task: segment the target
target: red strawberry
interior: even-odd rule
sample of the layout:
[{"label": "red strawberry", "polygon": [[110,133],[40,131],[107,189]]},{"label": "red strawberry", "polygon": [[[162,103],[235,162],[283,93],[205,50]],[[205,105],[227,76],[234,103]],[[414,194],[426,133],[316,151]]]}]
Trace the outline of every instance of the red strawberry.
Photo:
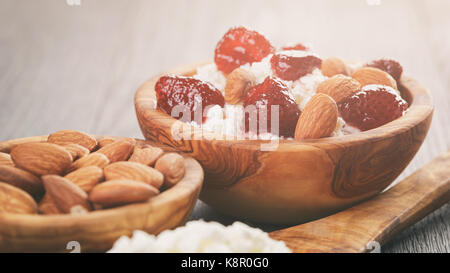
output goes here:
[{"label": "red strawberry", "polygon": [[339,104],[339,111],[344,120],[350,125],[364,131],[372,129],[381,126],[402,116],[408,107],[408,103],[399,96],[393,88],[381,85],[366,85],[362,90],[352,96],[349,97]]},{"label": "red strawberry", "polygon": [[294,81],[310,73],[315,69],[321,67],[322,60],[314,55],[307,55],[299,57],[284,55],[286,54],[274,54],[271,59],[271,64],[272,70],[275,74],[275,75],[284,80]]},{"label": "red strawberry", "polygon": [[214,59],[218,69],[226,74],[228,74],[236,68],[244,64],[249,63],[258,62],[271,53],[274,52],[274,48],[266,38],[258,32],[249,30],[243,27],[237,27],[235,28],[231,28],[222,38],[218,43],[215,50],[215,57]]},{"label": "red strawberry", "polygon": [[282,47],[282,50],[295,50],[306,51],[310,49],[306,46],[300,43],[297,44],[292,46],[288,46]]},{"label": "red strawberry", "polygon": [[[288,92],[288,88],[279,80],[269,77],[267,77],[263,82],[251,88],[248,93],[244,101],[244,106],[248,112],[245,115],[245,119],[246,131],[253,130],[252,124],[255,124],[257,129],[257,133],[260,134],[259,124],[259,120],[265,117],[259,115],[258,110],[266,111],[262,113],[267,113],[267,132],[276,133],[272,132],[271,123],[271,106],[278,106],[279,116],[279,135],[286,137],[293,137],[294,135],[296,124],[301,112],[292,95]],[[256,116],[258,120],[252,120],[252,116]],[[255,107],[253,109],[249,108],[253,106]]]},{"label": "red strawberry", "polygon": [[[225,103],[224,98],[221,92],[209,83],[191,77],[175,76],[163,76],[158,81],[155,86],[158,107],[170,115],[174,107],[178,105],[186,106],[191,114],[190,121],[194,120],[194,112],[202,109],[203,113],[207,106],[214,105],[219,105],[223,108]],[[195,120],[198,124],[206,119],[202,117],[202,121],[198,120]],[[178,116],[173,116],[176,118],[181,118],[182,114]],[[205,116],[206,112],[202,115]],[[189,118],[183,117],[184,119]]]},{"label": "red strawberry", "polygon": [[371,62],[370,62],[365,66],[374,67],[380,69],[388,73],[389,74],[397,81],[399,80],[403,71],[403,69],[401,65],[397,61],[390,59],[378,59],[380,60],[375,60]]}]

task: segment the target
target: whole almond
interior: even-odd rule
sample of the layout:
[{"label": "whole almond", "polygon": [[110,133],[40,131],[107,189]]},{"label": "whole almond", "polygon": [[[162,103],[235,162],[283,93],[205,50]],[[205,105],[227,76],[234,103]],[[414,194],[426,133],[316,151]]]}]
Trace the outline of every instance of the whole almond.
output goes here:
[{"label": "whole almond", "polygon": [[162,157],[158,159],[155,165],[155,169],[161,172],[164,176],[164,183],[166,187],[172,187],[177,183],[184,177],[185,173],[185,167],[184,158],[180,155],[176,153],[166,153]]},{"label": "whole almond", "polygon": [[134,144],[130,141],[126,140],[118,140],[101,148],[97,151],[94,153],[99,153],[103,154],[109,159],[110,163],[113,163],[119,161],[126,161],[130,156],[130,155],[134,148]]},{"label": "whole almond", "polygon": [[342,75],[336,75],[320,83],[317,87],[316,92],[325,94],[333,98],[338,105],[342,100],[356,93],[361,90],[361,86],[358,81],[348,76]]},{"label": "whole almond", "polygon": [[58,145],[50,143],[26,143],[17,146],[11,150],[11,157],[16,166],[37,175],[58,174],[64,173],[72,164],[72,157],[68,151],[62,147]]},{"label": "whole almond", "polygon": [[5,165],[10,166],[14,166],[14,164],[12,160],[10,155],[6,153],[0,152],[0,166]]},{"label": "whole almond", "polygon": [[227,77],[226,81],[226,85],[224,91],[225,95],[225,99],[228,103],[232,104],[236,104],[242,101],[242,99],[250,88],[252,86],[256,83],[256,79],[254,75],[246,70],[241,68],[237,68],[230,73]]},{"label": "whole almond", "polygon": [[132,180],[146,183],[155,187],[159,189],[162,185],[164,181],[164,177],[162,173],[155,169],[146,165],[140,163],[125,161],[113,163],[104,168],[104,173],[106,180]]},{"label": "whole almond", "polygon": [[87,192],[87,193],[91,191],[93,187],[97,185],[100,181],[102,181],[104,177],[102,169],[96,166],[88,166],[75,170],[75,171],[68,174],[64,177],[81,188],[83,191]]},{"label": "whole almond", "polygon": [[71,155],[73,159],[74,160],[78,159],[87,155],[91,152],[86,148],[78,144],[73,144],[73,143],[71,144],[62,145]]},{"label": "whole almond", "polygon": [[29,214],[37,214],[37,205],[33,198],[26,192],[18,188],[2,182],[0,182],[0,213]]},{"label": "whole almond", "polygon": [[98,144],[98,146],[101,148],[112,143],[116,141],[115,139],[111,138],[104,138],[97,140]]},{"label": "whole almond", "polygon": [[78,144],[86,148],[91,151],[97,146],[97,142],[95,138],[85,133],[73,130],[62,130],[51,134],[48,138],[48,142],[51,143],[62,145],[69,144]]},{"label": "whole almond", "polygon": [[384,71],[380,69],[372,67],[362,67],[355,71],[352,76],[355,79],[360,83],[362,87],[366,85],[375,84],[384,85],[389,86],[395,89],[397,89],[397,84],[395,80],[391,75]]},{"label": "whole almond", "polygon": [[323,60],[321,66],[322,74],[328,77],[331,77],[338,74],[349,75],[349,72],[347,67],[345,63],[340,59],[336,57],[331,57]]},{"label": "whole almond", "polygon": [[140,163],[149,166],[153,166],[157,160],[158,159],[164,154],[164,151],[160,148],[151,146],[142,148],[136,146],[134,149],[133,153],[129,159],[130,160],[127,161]]},{"label": "whole almond", "polygon": [[56,204],[54,202],[51,198],[49,194],[45,194],[43,198],[41,200],[39,204],[39,212],[42,214],[46,215],[50,215],[63,214],[63,212],[57,208]]},{"label": "whole almond", "polygon": [[73,183],[66,179],[60,176],[54,175],[47,175],[42,177],[42,178],[46,191],[54,202],[57,208],[64,213],[70,213],[73,206],[79,205],[83,207],[87,210],[91,210],[91,206],[88,200],[88,195],[79,187]]},{"label": "whole almond", "polygon": [[21,169],[15,167],[4,165],[0,165],[0,181],[11,185],[19,188],[27,192],[32,196],[36,197],[40,197],[44,192],[44,188],[41,180],[36,176],[31,173]]},{"label": "whole almond", "polygon": [[89,199],[92,203],[108,207],[121,205],[145,201],[154,196],[159,194],[159,190],[152,186],[144,183],[130,180],[112,180],[99,184],[91,191],[89,195]]},{"label": "whole almond", "polygon": [[334,130],[335,130],[338,118],[338,109],[334,100],[327,95],[319,93],[315,95],[308,101],[298,120],[295,132],[295,140],[314,139],[330,136]]},{"label": "whole almond", "polygon": [[68,172],[72,172],[78,169],[89,166],[96,166],[100,168],[104,168],[105,167],[109,164],[109,160],[104,154],[98,153],[92,153],[73,162]]}]

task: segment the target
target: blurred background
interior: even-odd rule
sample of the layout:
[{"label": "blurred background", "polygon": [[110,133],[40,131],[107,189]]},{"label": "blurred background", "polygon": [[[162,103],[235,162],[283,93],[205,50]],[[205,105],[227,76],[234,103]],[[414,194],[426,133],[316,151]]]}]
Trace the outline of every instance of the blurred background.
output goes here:
[{"label": "blurred background", "polygon": [[[216,43],[231,26],[243,25],[262,32],[277,46],[292,42],[310,43],[318,54],[324,57],[335,56],[350,60],[368,61],[375,58],[388,57],[396,59],[403,65],[405,73],[417,79],[432,91],[436,108],[429,135],[416,157],[397,181],[450,148],[450,34],[450,0],[365,0],[245,1],[171,0],[161,1],[139,0],[0,0],[0,141],[27,136],[44,135],[62,129],[76,129],[95,134],[142,137],[136,120],[133,100],[134,92],[148,78],[178,65],[212,59]],[[406,231],[382,249],[389,252],[450,252],[450,207],[449,204]],[[234,221],[199,202],[191,219],[201,218],[229,223]]]}]

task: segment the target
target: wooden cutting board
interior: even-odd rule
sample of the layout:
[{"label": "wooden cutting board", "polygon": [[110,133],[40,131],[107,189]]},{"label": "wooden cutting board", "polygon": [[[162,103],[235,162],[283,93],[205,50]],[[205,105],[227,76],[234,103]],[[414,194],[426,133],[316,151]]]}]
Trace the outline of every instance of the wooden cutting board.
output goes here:
[{"label": "wooden cutting board", "polygon": [[407,227],[417,222],[431,212],[450,201],[450,150],[423,167],[392,188],[372,199],[333,215],[315,221],[281,230],[271,232],[270,236],[275,239],[284,241],[294,252],[370,252],[379,250],[379,247],[391,239],[398,233]]}]

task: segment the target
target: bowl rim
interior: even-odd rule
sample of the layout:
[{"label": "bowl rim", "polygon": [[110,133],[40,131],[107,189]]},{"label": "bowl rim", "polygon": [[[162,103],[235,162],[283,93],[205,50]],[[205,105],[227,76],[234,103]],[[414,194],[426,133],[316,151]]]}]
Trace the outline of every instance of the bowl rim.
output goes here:
[{"label": "bowl rim", "polygon": [[[409,98],[409,105],[408,110],[402,117],[376,128],[365,131],[342,136],[336,136],[317,139],[303,140],[279,140],[278,149],[285,151],[294,151],[305,145],[321,146],[338,145],[350,145],[358,143],[377,140],[395,136],[403,133],[416,126],[427,118],[433,113],[434,107],[431,92],[410,76],[403,74],[398,82],[399,90],[404,98]],[[169,130],[175,122],[181,123],[193,132],[206,133],[201,129],[180,121],[161,111],[156,108],[156,103],[154,86],[156,82],[161,76],[171,74],[175,75],[192,76],[198,67],[213,63],[209,61],[197,62],[199,63],[183,65],[168,70],[149,79],[142,84],[136,92],[134,99],[136,112],[139,122],[144,119],[151,122],[157,127]],[[217,145],[223,145],[244,148],[254,150],[260,150],[260,144],[269,142],[264,140],[236,140],[210,139],[202,138],[201,142],[213,142]]]},{"label": "bowl rim", "polygon": [[[84,214],[75,215],[67,214],[48,215],[36,214],[28,214],[0,213],[0,224],[14,223],[15,225],[26,226],[34,226],[39,225],[40,228],[51,227],[51,228],[64,227],[73,224],[80,226],[98,221],[124,217],[132,211],[135,212],[140,211],[144,213],[160,206],[165,206],[181,199],[197,198],[203,184],[204,173],[200,164],[193,158],[185,155],[186,175],[176,185],[160,193],[146,202],[131,204],[103,210],[97,210]],[[46,141],[48,136],[38,136],[34,137],[30,137],[14,139],[0,142],[0,152],[9,152],[12,147],[20,144],[34,142],[42,142]],[[145,143],[150,142],[145,140],[135,139],[140,143]],[[101,136],[116,139],[123,138],[112,136]],[[93,136],[97,138],[100,136]]]}]

